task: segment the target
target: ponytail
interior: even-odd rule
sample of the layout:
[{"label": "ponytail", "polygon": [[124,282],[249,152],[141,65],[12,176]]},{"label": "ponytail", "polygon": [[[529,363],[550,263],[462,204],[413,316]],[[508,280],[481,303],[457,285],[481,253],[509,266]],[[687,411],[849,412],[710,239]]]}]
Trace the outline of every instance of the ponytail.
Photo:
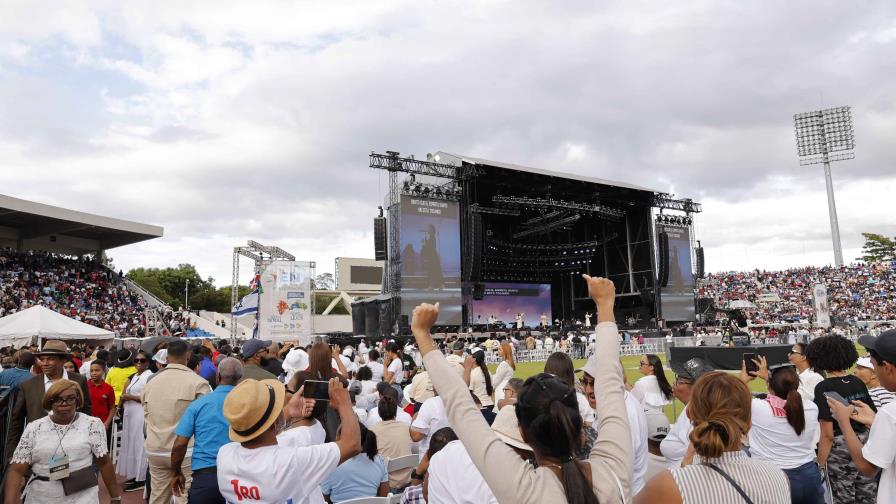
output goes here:
[{"label": "ponytail", "polygon": [[769,378],[769,390],[776,396],[780,398],[786,398],[785,409],[787,420],[798,436],[805,430],[805,414],[802,402],[802,398],[797,391],[800,384],[799,377],[794,369],[790,367],[785,367],[773,370]]},{"label": "ponytail", "polygon": [[575,460],[575,454],[578,450],[582,432],[583,422],[578,410],[578,403],[575,390],[567,385],[562,379],[546,373],[542,373],[526,380],[520,390],[517,404],[515,409],[518,421],[527,442],[537,452],[560,460],[560,480],[563,486],[567,502],[571,504],[599,504],[592,485],[588,481],[584,467]]},{"label": "ponytail", "polygon": [[786,415],[788,422],[793,428],[797,435],[801,434],[805,428],[805,416],[802,402],[802,398],[796,390],[791,390],[787,395],[785,407]]},{"label": "ponytail", "polygon": [[476,363],[482,372],[484,377],[487,395],[491,397],[494,393],[494,391],[490,373],[485,363],[485,353],[481,350],[477,350],[472,354],[474,358]]},{"label": "ponytail", "polygon": [[360,424],[362,451],[366,455],[373,461],[378,452],[377,439],[376,435],[373,431],[368,429],[364,426]]},{"label": "ponytail", "polygon": [[742,437],[747,434],[750,425],[752,396],[746,385],[735,377],[722,372],[713,371],[703,374],[692,387],[691,399],[688,403],[687,414],[694,426],[689,438],[697,454],[704,458],[718,458],[725,452],[736,451],[741,448]]}]

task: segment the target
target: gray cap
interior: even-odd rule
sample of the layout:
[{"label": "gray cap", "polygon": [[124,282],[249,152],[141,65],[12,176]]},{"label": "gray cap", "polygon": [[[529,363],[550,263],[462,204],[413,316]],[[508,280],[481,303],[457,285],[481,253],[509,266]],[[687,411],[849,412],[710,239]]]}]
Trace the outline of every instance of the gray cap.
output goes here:
[{"label": "gray cap", "polygon": [[241,354],[243,358],[250,358],[263,348],[267,348],[271,345],[271,341],[262,340],[258,339],[250,339],[244,343],[241,349]]}]

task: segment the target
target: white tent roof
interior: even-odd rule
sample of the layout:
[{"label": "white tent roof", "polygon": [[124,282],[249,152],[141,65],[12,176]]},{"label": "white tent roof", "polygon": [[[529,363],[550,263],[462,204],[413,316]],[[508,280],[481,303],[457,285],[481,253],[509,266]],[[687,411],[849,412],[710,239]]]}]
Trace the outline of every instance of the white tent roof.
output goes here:
[{"label": "white tent roof", "polygon": [[0,346],[12,345],[18,347],[30,344],[36,338],[43,340],[51,339],[68,340],[99,340],[111,343],[114,338],[114,332],[93,326],[70,318],[42,306],[38,305],[2,318],[0,318]]}]

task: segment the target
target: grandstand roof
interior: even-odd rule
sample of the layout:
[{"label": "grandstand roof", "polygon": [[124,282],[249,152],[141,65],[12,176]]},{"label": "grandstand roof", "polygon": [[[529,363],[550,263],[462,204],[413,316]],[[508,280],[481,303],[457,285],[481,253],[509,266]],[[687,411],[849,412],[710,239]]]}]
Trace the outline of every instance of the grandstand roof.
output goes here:
[{"label": "grandstand roof", "polygon": [[95,252],[135,243],[163,236],[164,231],[162,227],[92,214],[12,197],[0,194],[0,246],[7,246],[24,250],[45,250],[55,252],[79,254]]}]

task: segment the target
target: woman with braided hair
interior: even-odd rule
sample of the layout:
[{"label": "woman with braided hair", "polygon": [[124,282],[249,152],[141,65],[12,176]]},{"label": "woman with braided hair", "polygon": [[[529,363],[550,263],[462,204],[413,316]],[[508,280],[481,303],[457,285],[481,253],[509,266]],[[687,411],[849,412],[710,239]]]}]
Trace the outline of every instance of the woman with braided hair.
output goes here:
[{"label": "woman with braided hair", "polygon": [[702,375],[694,385],[686,413],[694,427],[690,434],[690,447],[681,467],[662,472],[650,480],[634,500],[636,504],[659,502],[670,504],[710,504],[743,502],[787,504],[791,502],[788,479],[784,472],[772,462],[749,457],[742,449],[742,441],[751,428],[752,396],[746,384],[736,377],[723,372],[713,371]]}]

